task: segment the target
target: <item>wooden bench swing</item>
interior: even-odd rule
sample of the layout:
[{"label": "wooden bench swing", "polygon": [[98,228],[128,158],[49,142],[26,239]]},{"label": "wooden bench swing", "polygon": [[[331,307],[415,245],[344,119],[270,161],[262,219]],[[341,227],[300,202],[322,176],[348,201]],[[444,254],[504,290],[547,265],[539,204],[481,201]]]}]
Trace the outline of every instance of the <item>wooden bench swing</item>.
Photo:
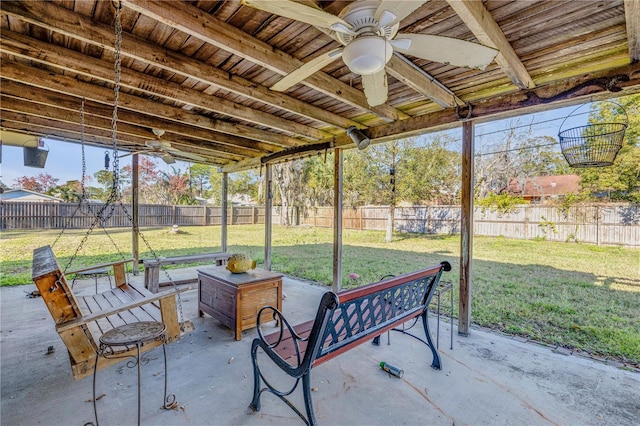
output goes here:
[{"label": "wooden bench swing", "polygon": [[[99,347],[99,339],[105,332],[122,325],[143,321],[155,321],[164,323],[166,327],[166,339],[167,343],[177,340],[184,334],[193,330],[193,325],[190,321],[179,322],[177,300],[179,293],[188,289],[173,289],[156,294],[127,282],[125,267],[132,259],[85,268],[90,269],[110,267],[113,271],[114,287],[106,291],[85,296],[76,295],[67,280],[59,265],[51,247],[47,245],[34,250],[32,276],[34,281],[56,324],[56,329],[68,351],[74,381],[92,375]],[[136,345],[121,348],[117,358],[99,357],[97,365],[98,370],[128,359],[129,355],[135,355]],[[162,340],[145,343],[140,350],[144,352],[163,344]]]}]

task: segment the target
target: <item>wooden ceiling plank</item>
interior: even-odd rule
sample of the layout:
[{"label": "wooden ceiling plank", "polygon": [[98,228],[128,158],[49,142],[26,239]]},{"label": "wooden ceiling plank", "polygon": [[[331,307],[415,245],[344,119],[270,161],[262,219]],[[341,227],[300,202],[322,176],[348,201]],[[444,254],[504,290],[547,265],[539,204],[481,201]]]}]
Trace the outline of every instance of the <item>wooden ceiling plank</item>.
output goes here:
[{"label": "wooden ceiling plank", "polygon": [[[3,110],[21,113],[70,124],[80,124],[80,119],[79,112],[76,114],[69,114],[68,110],[61,109],[50,105],[46,108],[41,108],[39,104],[22,99],[2,95],[0,98]],[[194,140],[190,139],[197,149],[204,148],[208,150],[223,153],[227,153],[243,157],[255,157],[260,156],[260,152],[255,150],[252,151],[245,148],[240,149],[233,147],[216,144],[210,142],[206,144],[202,143],[198,143]],[[127,135],[142,138],[144,141],[154,139],[151,132],[147,129],[126,123],[119,123],[117,127],[118,135]],[[106,131],[110,131],[111,127],[111,119],[87,114],[85,112],[84,122],[86,131],[90,133],[92,129],[98,129]],[[175,139],[178,143],[185,137],[178,137],[165,134],[164,139],[173,142]]]},{"label": "wooden ceiling plank", "polygon": [[514,84],[521,89],[531,89],[535,87],[535,83],[520,60],[515,51],[498,25],[491,15],[484,6],[481,0],[447,0],[448,4],[458,15],[481,43],[499,50],[495,60],[509,77]]},{"label": "wooden ceiling plank", "polygon": [[627,30],[627,37],[629,49],[629,57],[631,63],[640,62],[640,1],[636,0],[624,0],[624,4]]},{"label": "wooden ceiling plank", "polygon": [[[187,88],[181,85],[122,67],[120,81],[122,86],[161,96],[167,99],[181,102],[259,125],[265,125],[282,131],[301,135],[315,139],[322,139],[332,135],[317,129],[288,120],[284,120],[267,113],[255,109],[245,108],[224,99],[210,96],[199,91]],[[113,65],[99,59],[88,57],[78,52],[58,46],[53,45],[9,31],[3,31],[0,35],[0,51],[6,52],[82,74],[92,78],[97,78],[109,83],[113,81]],[[46,58],[42,58],[42,52],[47,52]]]},{"label": "wooden ceiling plank", "polygon": [[[168,120],[186,123],[191,125],[215,130],[226,133],[277,144],[281,146],[296,146],[301,144],[300,140],[238,124],[230,123],[191,113],[180,108],[162,104],[123,93],[119,93],[120,108],[158,116]],[[26,84],[90,99],[107,104],[113,104],[113,93],[110,89],[79,81],[72,78],[60,75],[53,75],[45,71],[17,63],[11,63],[4,61],[3,66],[3,77],[12,80],[22,82]]]},{"label": "wooden ceiling plank", "polygon": [[[353,125],[362,127],[362,125],[346,118],[298,100],[288,95],[271,91],[266,87],[254,83],[174,51],[166,49],[127,33],[123,33],[122,54],[135,59],[215,86],[297,114],[317,121],[345,129]],[[45,2],[19,2],[3,1],[0,12],[69,36],[103,48],[113,52],[113,28],[93,21],[85,17],[74,14],[70,11]]]},{"label": "wooden ceiling plank", "polygon": [[[233,26],[210,15],[194,6],[183,3],[178,4],[141,0],[126,0],[122,2],[126,7],[146,15],[218,47],[247,59],[259,65],[281,74],[286,75],[303,65],[303,62],[255,38]],[[325,94],[347,103],[375,114],[389,121],[406,118],[403,113],[387,105],[370,108],[363,93],[358,91],[322,72],[318,72],[307,79],[304,83]]]},{"label": "wooden ceiling plank", "polygon": [[[154,137],[151,128],[159,128],[164,130],[168,133],[182,135],[209,142],[216,142],[224,145],[248,148],[251,152],[255,151],[267,153],[271,153],[280,150],[278,146],[219,132],[214,130],[191,126],[181,123],[163,120],[159,118],[135,112],[120,110],[118,114],[118,123],[126,123],[146,128],[148,138]],[[80,98],[6,80],[2,80],[2,93],[15,97],[28,99],[32,102],[36,102],[42,105],[60,108],[77,113],[80,109],[81,102]],[[112,106],[85,100],[85,112],[86,116],[93,115],[111,120],[113,110]]]}]

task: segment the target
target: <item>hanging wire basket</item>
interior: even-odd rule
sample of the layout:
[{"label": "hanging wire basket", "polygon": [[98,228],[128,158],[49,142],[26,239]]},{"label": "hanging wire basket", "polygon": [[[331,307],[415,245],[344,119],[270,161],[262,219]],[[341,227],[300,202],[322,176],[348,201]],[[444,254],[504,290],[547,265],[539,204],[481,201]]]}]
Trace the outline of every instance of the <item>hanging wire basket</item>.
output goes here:
[{"label": "hanging wire basket", "polygon": [[624,122],[612,122],[583,125],[563,130],[564,123],[571,117],[575,117],[576,112],[585,105],[579,106],[564,119],[559,130],[558,137],[562,153],[570,166],[580,168],[609,166],[613,164],[618,152],[622,148],[625,133],[628,123],[628,117],[623,107],[614,102],[610,102],[618,107],[624,115]]}]

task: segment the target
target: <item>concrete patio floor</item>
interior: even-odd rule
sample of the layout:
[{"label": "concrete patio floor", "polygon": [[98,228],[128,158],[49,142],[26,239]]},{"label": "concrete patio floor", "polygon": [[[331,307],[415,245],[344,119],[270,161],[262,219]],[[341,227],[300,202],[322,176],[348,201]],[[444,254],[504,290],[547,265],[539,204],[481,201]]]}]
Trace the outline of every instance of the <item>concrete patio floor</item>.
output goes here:
[{"label": "concrete patio floor", "polygon": [[[392,333],[390,346],[385,335],[380,347],[364,344],[312,370],[313,401],[318,422],[322,425],[390,425],[401,424],[430,425],[637,425],[640,418],[640,374],[580,357],[555,352],[550,348],[520,341],[490,332],[474,330],[469,337],[454,336],[454,349],[449,349],[449,323],[441,321],[440,346],[443,368],[440,372],[430,368],[431,354],[422,343],[398,333]],[[169,362],[169,391],[175,393],[180,406],[175,410],[162,410],[162,357],[160,348],[150,352],[151,361],[142,368],[142,423],[148,425],[294,425],[303,423],[285,404],[269,393],[262,396],[262,411],[250,415],[247,408],[252,396],[253,377],[250,356],[251,341],[257,334],[255,330],[246,330],[241,341],[235,341],[231,331],[210,317],[197,318],[197,292],[195,288],[182,294],[183,315],[195,323],[195,331],[167,347]],[[1,322],[0,326],[1,358],[1,400],[0,423],[4,425],[80,425],[93,420],[91,378],[73,382],[65,348],[54,329],[54,324],[42,300],[25,297],[36,286],[1,288]],[[98,411],[101,425],[136,424],[136,373],[120,364],[98,373]],[[312,318],[325,288],[285,277],[284,313],[294,323]],[[377,367],[382,360],[401,366],[406,373],[402,379],[387,375]],[[287,380],[274,368],[266,368],[278,380]],[[303,408],[301,393],[295,393],[294,401]],[[55,348],[54,354],[46,355],[49,345]],[[196,268],[185,268],[190,274]]]}]

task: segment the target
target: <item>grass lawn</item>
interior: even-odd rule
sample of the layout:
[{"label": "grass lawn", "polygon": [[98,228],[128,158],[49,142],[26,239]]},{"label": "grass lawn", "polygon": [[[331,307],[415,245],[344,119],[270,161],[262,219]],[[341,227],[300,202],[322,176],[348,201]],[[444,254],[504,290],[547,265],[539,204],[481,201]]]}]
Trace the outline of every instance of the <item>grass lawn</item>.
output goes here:
[{"label": "grass lawn", "polygon": [[[640,250],[569,243],[511,240],[504,238],[474,237],[472,321],[477,324],[549,343],[582,350],[598,356],[610,357],[640,366]],[[453,265],[453,270],[443,276],[445,280],[458,283],[460,236],[430,236],[410,234],[396,234],[392,243],[384,243],[384,232],[344,230],[343,235],[343,283],[345,287],[373,282],[383,275],[404,273],[447,260]],[[288,228],[275,226],[273,232],[272,266],[275,270],[328,285],[332,280],[332,230],[321,228]],[[34,248],[54,242],[60,231],[3,231],[0,247],[0,260],[2,264],[1,285],[31,284],[31,256]],[[220,227],[181,227],[181,234],[168,234],[168,228],[143,229],[143,235],[158,256],[164,256],[220,250]],[[102,231],[94,231],[84,244],[69,270],[118,259],[116,244],[129,258],[131,235],[128,229],[109,229],[110,240]],[[259,225],[230,226],[228,230],[229,252],[246,252],[260,263],[264,258],[264,227]],[[86,234],[84,230],[66,230],[54,247],[63,269]],[[140,244],[141,258],[153,257],[141,240]],[[347,278],[350,272],[356,272],[361,278],[356,282]]]}]

